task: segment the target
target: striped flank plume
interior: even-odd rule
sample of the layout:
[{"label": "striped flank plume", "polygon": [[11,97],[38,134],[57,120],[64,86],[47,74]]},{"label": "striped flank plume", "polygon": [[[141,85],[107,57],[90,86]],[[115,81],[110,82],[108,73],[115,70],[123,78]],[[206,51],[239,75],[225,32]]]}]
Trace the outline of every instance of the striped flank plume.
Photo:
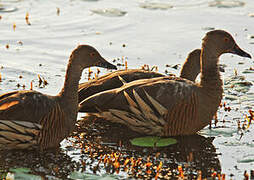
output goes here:
[{"label": "striped flank plume", "polygon": [[108,109],[108,111],[98,112],[100,113],[95,113],[95,115],[108,119],[111,121],[124,124],[129,126],[132,130],[152,135],[156,134],[158,135],[162,135],[164,125],[166,123],[163,117],[165,116],[167,112],[168,112],[166,108],[153,98],[144,90],[145,93],[149,102],[150,103],[146,103],[146,101],[142,99],[142,97],[133,89],[132,94],[133,92],[134,98],[134,99],[131,98],[126,91],[124,91],[124,95],[129,104],[129,111],[127,111],[116,109]]},{"label": "striped flank plume", "polygon": [[37,137],[41,129],[41,125],[34,123],[23,121],[0,120],[0,145],[1,149],[26,149],[33,148],[37,143]]}]

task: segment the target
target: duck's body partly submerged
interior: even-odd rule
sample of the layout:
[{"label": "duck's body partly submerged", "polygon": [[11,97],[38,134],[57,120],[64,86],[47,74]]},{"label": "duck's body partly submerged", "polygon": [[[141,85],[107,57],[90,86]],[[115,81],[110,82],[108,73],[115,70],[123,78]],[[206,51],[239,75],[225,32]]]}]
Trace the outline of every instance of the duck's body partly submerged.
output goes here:
[{"label": "duck's body partly submerged", "polygon": [[57,96],[49,96],[36,91],[16,91],[4,94],[0,96],[0,148],[16,148],[21,149],[38,147],[43,150],[46,149],[58,147],[60,142],[72,132],[76,121],[78,104],[78,85],[83,69],[92,66],[98,66],[113,69],[117,68],[113,65],[109,63],[101,57],[97,50],[90,46],[86,45],[80,45],[71,54],[66,74],[64,87]]},{"label": "duck's body partly submerged", "polygon": [[217,63],[220,55],[224,53],[233,53],[245,57],[251,56],[238,47],[231,35],[224,31],[220,30],[216,30],[208,33],[203,40],[201,54],[201,82],[197,84],[183,78],[161,77],[130,82],[119,88],[102,92],[94,95],[84,100],[81,104],[88,113],[94,114],[107,120],[125,124],[133,130],[150,135],[169,136],[194,134],[207,125],[215,114],[222,98],[222,94],[223,90]]},{"label": "duck's body partly submerged", "polygon": [[[126,70],[120,70],[112,72],[93,80],[83,83],[79,85],[79,102],[81,102],[85,99],[97,93],[112,89],[122,87],[123,83],[122,79],[127,83],[137,80],[144,79],[149,79],[159,77],[166,77],[165,75],[157,72],[150,71],[139,69],[130,69]],[[185,78],[194,82],[197,76],[200,72],[200,57],[201,51],[200,49],[196,49],[191,52],[190,52],[183,65],[181,70],[180,77]],[[79,108],[80,113],[81,112],[85,112],[87,111],[81,104]],[[174,75],[170,75],[169,77],[175,77]]]}]

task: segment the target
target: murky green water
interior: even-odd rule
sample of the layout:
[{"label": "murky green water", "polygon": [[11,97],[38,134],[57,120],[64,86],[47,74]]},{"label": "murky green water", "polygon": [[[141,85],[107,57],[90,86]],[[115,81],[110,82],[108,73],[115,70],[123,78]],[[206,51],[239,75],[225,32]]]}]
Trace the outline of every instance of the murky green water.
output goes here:
[{"label": "murky green water", "polygon": [[[96,0],[36,0],[2,0],[0,4],[0,71],[2,82],[0,82],[0,93],[18,89],[29,89],[32,80],[34,89],[50,94],[56,94],[62,87],[69,53],[79,44],[90,44],[97,48],[101,54],[111,62],[119,58],[115,63],[123,63],[122,59],[127,59],[129,68],[137,68],[144,64],[157,65],[161,73],[167,71],[178,74],[180,69],[169,68],[166,64],[171,65],[182,64],[188,52],[201,46],[201,39],[207,31],[214,29],[223,29],[231,32],[240,46],[253,55],[254,33],[254,3],[250,0],[243,1],[225,0],[191,0],[187,2],[182,0],[162,1],[146,1],[136,0],[132,1]],[[242,179],[245,169],[250,176],[250,170],[254,170],[254,155],[253,151],[254,143],[252,122],[248,127],[249,109],[253,108],[254,98],[253,84],[254,79],[253,60],[246,59],[230,55],[222,55],[220,63],[226,65],[223,75],[225,87],[224,98],[222,102],[226,106],[219,109],[217,126],[213,124],[211,130],[207,128],[201,131],[199,136],[180,138],[178,144],[163,148],[138,148],[131,146],[128,139],[136,136],[124,127],[116,125],[101,125],[96,124],[79,128],[78,134],[62,143],[61,151],[42,154],[34,152],[2,152],[0,164],[3,176],[11,171],[24,178],[25,173],[35,174],[32,178],[61,179],[70,178],[74,179],[95,178],[92,174],[109,178],[144,177],[155,177],[157,172],[159,178],[172,178],[181,175],[179,168],[183,169],[184,177],[195,178],[199,176],[208,177],[215,172],[225,174],[227,179]],[[45,87],[38,85],[38,74],[50,83]],[[83,74],[82,81],[87,81],[87,69]],[[14,169],[19,167],[29,169],[19,169],[16,173]],[[80,121],[83,115],[79,114]],[[108,72],[102,70],[101,74]],[[98,71],[94,67],[92,71]],[[161,168],[157,169],[161,162]],[[7,177],[13,177],[12,173]],[[227,112],[230,106],[231,111]]]}]

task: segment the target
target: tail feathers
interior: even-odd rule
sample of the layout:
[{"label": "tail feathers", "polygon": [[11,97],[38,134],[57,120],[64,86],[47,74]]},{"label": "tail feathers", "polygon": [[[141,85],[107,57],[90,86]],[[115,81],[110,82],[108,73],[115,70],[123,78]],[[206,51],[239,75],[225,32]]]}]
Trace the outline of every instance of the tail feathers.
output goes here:
[{"label": "tail feathers", "polygon": [[23,121],[0,120],[0,149],[27,149],[37,145],[37,137],[40,132],[41,128],[42,128],[41,125],[34,123]]}]

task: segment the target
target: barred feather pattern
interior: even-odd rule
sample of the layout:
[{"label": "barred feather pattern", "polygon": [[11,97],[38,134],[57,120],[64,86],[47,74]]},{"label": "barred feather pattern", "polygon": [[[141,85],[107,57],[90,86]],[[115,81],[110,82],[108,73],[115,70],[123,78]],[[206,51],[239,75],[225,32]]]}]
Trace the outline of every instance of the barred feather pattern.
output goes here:
[{"label": "barred feather pattern", "polygon": [[193,134],[208,124],[204,123],[201,123],[203,122],[199,120],[197,109],[197,105],[198,99],[195,93],[193,93],[190,97],[189,99],[184,100],[176,105],[171,109],[170,109],[165,117],[167,121],[167,122],[164,128],[164,135],[166,136],[187,135]]},{"label": "barred feather pattern", "polygon": [[148,135],[167,136],[184,135],[193,134],[207,125],[206,123],[202,123],[199,119],[197,111],[197,107],[198,99],[196,94],[194,93],[187,99],[174,106],[172,109],[167,109],[155,99],[148,94],[145,90],[146,98],[149,102],[147,104],[145,100],[144,101],[135,90],[133,90],[134,100],[129,96],[127,92],[124,91],[124,95],[126,99],[129,104],[129,111],[127,111],[116,109],[110,109],[107,111],[102,111],[94,115],[105,118],[114,122],[121,123],[127,125],[131,129],[135,131],[144,133]]},{"label": "barred feather pattern", "polygon": [[166,123],[163,117],[167,114],[167,109],[157,101],[153,98],[145,91],[147,98],[152,105],[152,107],[141,98],[138,93],[134,90],[133,89],[133,94],[135,99],[133,99],[129,96],[127,92],[124,91],[124,95],[126,99],[129,104],[129,111],[127,111],[116,109],[110,109],[107,111],[102,111],[98,113],[94,114],[100,117],[102,117],[114,122],[121,123],[126,125],[130,128],[135,131],[142,132],[149,135],[163,135],[164,127]]},{"label": "barred feather pattern", "polygon": [[24,121],[16,121],[4,120],[0,120],[0,148],[3,149],[29,149],[34,148],[37,144],[38,134],[39,134],[42,127],[38,124]]},{"label": "barred feather pattern", "polygon": [[61,109],[59,104],[57,103],[56,102],[55,108],[53,108],[51,112],[44,116],[40,121],[40,123],[42,127],[42,129],[39,134],[38,143],[40,147],[41,150],[50,148],[51,147],[55,147],[56,144],[58,144],[68,135],[66,131],[64,131],[64,126],[63,122],[65,122],[64,119],[65,118],[64,113]]}]

